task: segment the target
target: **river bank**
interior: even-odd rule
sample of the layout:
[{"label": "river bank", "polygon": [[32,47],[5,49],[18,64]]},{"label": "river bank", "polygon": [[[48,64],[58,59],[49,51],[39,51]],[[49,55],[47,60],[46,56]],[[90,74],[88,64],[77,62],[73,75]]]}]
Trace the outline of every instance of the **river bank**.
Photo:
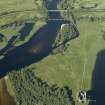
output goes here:
[{"label": "river bank", "polygon": [[0,79],[0,105],[16,105],[15,100],[14,102],[14,97],[10,95],[9,91],[8,93],[6,82],[4,78],[2,79]]}]

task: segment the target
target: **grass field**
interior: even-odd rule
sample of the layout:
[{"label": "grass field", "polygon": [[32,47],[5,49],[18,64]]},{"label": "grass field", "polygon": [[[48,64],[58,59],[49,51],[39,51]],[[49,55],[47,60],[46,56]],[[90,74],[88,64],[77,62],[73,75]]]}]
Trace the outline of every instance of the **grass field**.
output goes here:
[{"label": "grass field", "polygon": [[74,5],[76,9],[77,8],[81,8],[81,6],[86,6],[86,7],[94,4],[98,4],[97,5],[96,9],[105,9],[105,2],[102,0],[76,0]]},{"label": "grass field", "polygon": [[86,69],[84,80],[82,88],[84,90],[89,90],[91,89],[91,85],[92,73],[95,65],[97,54],[97,53],[103,49],[105,49],[105,41],[102,36],[103,33],[101,32],[102,28],[101,23],[95,22],[86,21],[82,20],[84,21],[77,21],[78,27],[80,34],[80,35],[78,38],[71,41],[70,46],[64,55],[60,54],[54,55],[56,56],[51,55],[35,65],[32,65],[36,68],[35,72],[41,79],[45,80],[49,83],[52,84],[56,84],[60,86],[64,86],[66,85],[73,89],[73,93],[75,97],[78,91],[81,87],[82,83],[82,78],[84,69]]},{"label": "grass field", "polygon": [[[25,18],[28,16],[27,13],[28,10],[32,10],[35,9],[35,4],[31,2],[33,1],[31,0],[32,1],[26,0],[27,1],[21,0],[16,1],[18,0],[8,0],[8,3],[7,0],[1,0],[0,3],[0,14],[1,16],[0,21],[0,25],[4,25],[9,23],[12,22],[13,22],[20,19]],[[23,12],[22,14],[20,13]],[[31,13],[30,16],[32,13],[31,11]],[[18,12],[19,11],[21,12]]]},{"label": "grass field", "polygon": [[[32,38],[33,33],[34,33],[41,27],[45,24],[45,20],[47,16],[47,12],[44,6],[43,7],[43,2],[40,0],[34,1],[36,0],[7,0],[9,1],[5,0],[1,0],[0,3],[0,33],[1,33],[8,39],[14,35],[14,36],[18,34],[21,29],[23,24],[30,21],[31,22],[36,23],[32,30],[31,29],[30,33],[27,38],[23,41],[18,41],[16,44],[16,46],[20,45],[24,43],[30,39],[31,36]],[[1,49],[6,46],[7,42],[5,41],[1,42],[0,43],[0,49]],[[43,19],[40,19],[41,18]]]}]

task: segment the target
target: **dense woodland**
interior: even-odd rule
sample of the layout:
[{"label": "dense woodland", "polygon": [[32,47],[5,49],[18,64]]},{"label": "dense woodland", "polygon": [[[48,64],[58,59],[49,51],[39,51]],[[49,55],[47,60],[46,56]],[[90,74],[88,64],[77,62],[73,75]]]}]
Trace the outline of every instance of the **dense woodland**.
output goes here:
[{"label": "dense woodland", "polygon": [[26,69],[19,71],[16,73],[15,72],[10,74],[9,76],[12,84],[14,87],[14,93],[15,91],[17,105],[74,105],[74,102],[72,96],[72,91],[68,88],[70,87],[65,87],[67,86],[60,88],[62,87],[58,87],[55,83],[55,85],[49,85],[46,81],[42,80],[38,77],[36,76],[34,72],[36,70],[32,69]]}]

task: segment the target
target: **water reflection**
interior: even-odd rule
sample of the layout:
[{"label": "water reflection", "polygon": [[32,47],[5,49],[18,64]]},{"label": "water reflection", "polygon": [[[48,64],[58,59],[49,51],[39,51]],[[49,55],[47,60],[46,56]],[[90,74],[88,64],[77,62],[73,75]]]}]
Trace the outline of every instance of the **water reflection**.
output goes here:
[{"label": "water reflection", "polygon": [[35,23],[25,23],[23,27],[20,29],[19,34],[20,32],[19,38],[20,40],[24,40],[29,34],[33,28],[34,24]]},{"label": "water reflection", "polygon": [[92,79],[92,83],[91,98],[93,100],[97,100],[89,103],[91,104],[89,105],[105,105],[105,50],[103,50],[98,53],[96,62],[95,67],[93,73]]},{"label": "water reflection", "polygon": [[[20,35],[12,35],[11,38],[9,38],[7,45],[2,49],[0,51],[0,55],[4,55],[3,54],[8,52],[8,50],[10,50],[14,48],[15,41],[16,42],[22,40],[23,40],[28,36],[32,29],[34,25],[34,23],[25,23],[23,27],[20,29],[19,34]],[[7,41],[7,40],[6,39],[6,41]]]},{"label": "water reflection", "polygon": [[49,21],[48,24],[38,30],[36,34],[26,43],[9,51],[8,52],[2,60],[0,60],[0,77],[2,77],[8,72],[12,70],[16,70],[29,65],[40,60],[49,54],[52,50],[52,43],[53,43],[60,28],[60,24],[61,26],[62,22],[55,22]]},{"label": "water reflection", "polygon": [[[69,21],[48,21],[46,25],[39,29],[28,42],[22,45],[12,49],[13,50],[9,50],[8,53],[6,53],[4,58],[1,60],[0,61],[0,78],[1,78],[7,74],[9,72],[13,70],[17,70],[21,68],[25,67],[33,63],[37,62],[41,60],[45,57],[49,55],[52,51],[53,50],[52,45],[54,42],[56,38],[58,32],[59,32],[61,25],[61,24],[66,23],[72,23]],[[58,4],[60,0],[52,0],[48,6],[47,5],[47,9],[57,9],[57,4]],[[52,13],[49,12],[49,17],[52,18],[62,18],[59,12],[58,11],[55,15],[52,11]],[[78,36],[78,31],[74,25],[72,25],[72,26],[75,31],[73,32],[76,32],[75,35]],[[25,34],[27,34],[22,31],[20,32],[24,34],[23,37]],[[28,32],[29,34],[29,31]]]}]

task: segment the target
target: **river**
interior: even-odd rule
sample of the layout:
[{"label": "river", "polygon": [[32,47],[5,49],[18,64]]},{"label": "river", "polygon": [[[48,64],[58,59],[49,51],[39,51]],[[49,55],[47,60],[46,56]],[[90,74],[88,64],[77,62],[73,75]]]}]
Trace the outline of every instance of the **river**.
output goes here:
[{"label": "river", "polygon": [[[0,61],[0,78],[4,77],[7,73],[13,70],[19,70],[19,69],[27,66],[33,63],[37,62],[41,60],[45,57],[49,55],[52,51],[53,50],[52,45],[53,44],[60,29],[62,24],[65,23],[67,23],[67,21],[57,21],[51,20],[46,22],[48,23],[45,25],[36,32],[33,36],[28,42],[13,49],[6,54],[5,53],[5,57],[1,60]],[[50,10],[57,10],[57,4],[58,4],[60,0],[53,0],[48,4],[50,5],[46,5],[47,9]],[[62,19],[61,14],[60,16],[60,12],[50,12],[48,13],[50,18],[53,19]]]},{"label": "river", "polygon": [[88,105],[105,105],[105,49],[101,51],[97,54],[97,56],[96,63],[93,71],[92,78],[92,85],[91,83],[92,86],[90,92],[91,100],[96,100],[94,101],[90,101],[90,104]]},{"label": "river", "polygon": [[[62,22],[60,21],[56,22],[52,21],[48,21],[46,25],[38,30],[37,33],[35,33],[31,39],[26,43],[20,46],[15,48],[7,53],[4,58],[0,61],[0,78],[4,77],[7,73],[13,70],[16,70],[29,65],[35,62],[37,62],[42,59],[46,56],[49,55],[52,49],[52,43],[53,43],[60,28]],[[3,88],[4,86],[6,87],[5,81],[6,80],[2,79],[0,81],[0,85],[1,89],[0,87],[1,92],[0,97],[0,105],[15,105],[13,97],[7,92],[7,88]],[[58,1],[56,0],[55,1],[53,0],[54,2],[50,4],[51,8],[50,6],[51,9],[57,8],[57,5]],[[54,13],[49,13],[49,16],[51,16],[51,18],[57,18],[57,16],[61,17],[59,13],[58,12],[56,16]],[[4,49],[0,52],[4,52],[8,47],[12,44],[8,45]],[[48,6],[47,8],[49,8]]]},{"label": "river", "polygon": [[[19,70],[19,69],[27,66],[33,63],[38,62],[51,53],[53,49],[52,45],[54,42],[60,29],[62,24],[65,23],[67,23],[67,21],[55,21],[51,20],[46,22],[48,23],[45,25],[37,31],[29,41],[24,44],[14,48],[6,53],[8,54],[5,54],[4,58],[0,60],[0,78],[3,78],[7,73],[12,71],[15,70]],[[4,103],[5,103],[5,99],[4,101],[3,98],[8,99],[8,104],[5,104],[8,105],[12,105],[10,104],[15,105],[13,97],[8,94],[10,93],[7,93],[7,88],[5,82],[4,80],[0,80],[3,82],[0,85],[3,86],[5,86],[6,88],[3,88],[2,93],[2,95],[5,95],[5,97],[0,96],[0,97],[2,104],[0,104],[1,105],[5,105]],[[46,5],[46,8],[49,10],[57,10],[57,4],[58,4],[60,0],[53,0],[48,4],[50,5]],[[60,12],[48,12],[50,19],[63,19],[60,14]]]}]

